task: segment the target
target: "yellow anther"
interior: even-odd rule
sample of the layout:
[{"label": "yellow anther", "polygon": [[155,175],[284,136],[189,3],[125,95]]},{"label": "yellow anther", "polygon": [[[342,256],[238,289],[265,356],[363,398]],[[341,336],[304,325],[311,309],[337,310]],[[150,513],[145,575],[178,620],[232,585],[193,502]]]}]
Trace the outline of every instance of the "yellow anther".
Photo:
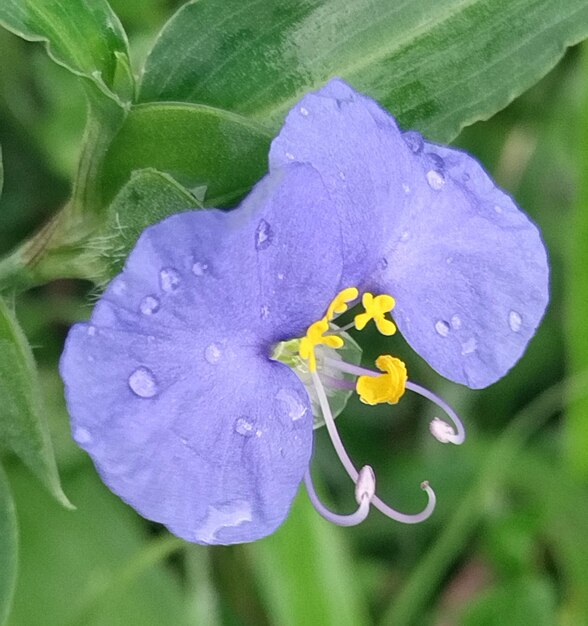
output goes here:
[{"label": "yellow anther", "polygon": [[393,297],[385,294],[374,297],[370,292],[365,292],[362,298],[362,302],[365,312],[355,316],[354,322],[357,330],[362,330],[371,319],[373,319],[380,333],[387,336],[392,335],[396,332],[396,326],[392,321],[385,318],[385,314],[393,309],[395,305],[395,301]]},{"label": "yellow anther", "polygon": [[301,358],[308,361],[308,367],[311,372],[316,371],[316,362],[315,347],[319,345],[325,345],[332,348],[340,348],[345,344],[341,337],[334,335],[324,335],[329,329],[329,323],[326,316],[322,319],[310,325],[305,336],[300,340],[299,354]]},{"label": "yellow anther", "polygon": [[328,308],[326,316],[328,321],[332,321],[336,315],[346,312],[348,308],[348,303],[358,298],[358,290],[354,286],[343,290],[334,298]]},{"label": "yellow anther", "polygon": [[404,393],[407,379],[407,372],[405,364],[399,359],[388,355],[380,355],[376,361],[376,365],[384,374],[377,376],[360,376],[357,380],[356,389],[361,401],[367,404],[372,405],[383,403],[396,404]]}]

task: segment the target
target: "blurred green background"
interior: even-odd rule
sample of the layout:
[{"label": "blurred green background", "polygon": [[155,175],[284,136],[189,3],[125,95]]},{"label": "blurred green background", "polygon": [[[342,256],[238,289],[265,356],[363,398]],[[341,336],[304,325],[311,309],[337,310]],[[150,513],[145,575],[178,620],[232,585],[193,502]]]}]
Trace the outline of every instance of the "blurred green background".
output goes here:
[{"label": "blurred green background", "polygon": [[[90,315],[89,284],[63,280],[26,292],[16,300],[16,313],[34,349],[46,398],[45,405],[65,491],[78,510],[68,512],[51,499],[28,470],[7,454],[5,466],[16,501],[20,538],[20,566],[10,626],[219,624],[238,625],[355,625],[370,624],[451,626],[588,624],[588,327],[588,48],[576,47],[539,83],[490,120],[465,129],[455,143],[474,153],[541,227],[552,265],[552,299],[546,318],[521,362],[501,381],[487,390],[474,392],[442,380],[398,338],[394,347],[407,362],[412,379],[436,391],[454,405],[465,421],[469,438],[461,448],[440,445],[427,434],[433,408],[408,394],[397,407],[368,408],[353,400],[337,423],[354,459],[374,466],[383,498],[402,510],[416,511],[424,504],[419,482],[429,478],[440,501],[432,519],[418,526],[399,526],[375,512],[358,528],[342,529],[329,525],[314,512],[302,489],[289,518],[275,535],[251,545],[209,548],[188,545],[140,518],[102,485],[87,457],[72,443],[56,365],[69,324]],[[4,154],[5,184],[0,203],[0,252],[5,253],[41,225],[66,202],[83,134],[86,102],[74,77],[50,61],[43,48],[0,30],[0,142]],[[110,2],[125,24],[136,61],[142,58],[160,26],[181,3],[146,0],[141,3]],[[322,429],[317,434],[314,474],[323,477],[321,492],[334,509],[345,511],[353,506],[350,486]],[[369,359],[378,354],[378,337],[374,334],[364,356]]]}]

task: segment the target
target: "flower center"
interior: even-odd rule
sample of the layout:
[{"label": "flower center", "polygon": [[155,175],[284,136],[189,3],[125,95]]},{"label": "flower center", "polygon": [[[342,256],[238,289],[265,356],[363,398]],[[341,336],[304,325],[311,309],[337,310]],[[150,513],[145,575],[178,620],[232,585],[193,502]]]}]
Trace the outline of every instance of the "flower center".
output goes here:
[{"label": "flower center", "polygon": [[[358,471],[344,447],[333,419],[343,408],[350,394],[355,391],[363,403],[373,405],[384,403],[396,404],[408,389],[432,401],[451,419],[452,425],[436,417],[430,422],[430,432],[439,442],[460,444],[466,439],[463,425],[453,409],[429,390],[408,380],[406,365],[399,359],[387,354],[379,356],[376,361],[377,372],[359,366],[361,351],[346,331],[352,328],[361,331],[372,320],[380,333],[389,337],[397,331],[394,322],[386,316],[395,306],[395,299],[388,294],[374,295],[366,291],[361,298],[362,311],[356,314],[352,323],[339,327],[333,322],[360,298],[358,288],[351,287],[341,291],[331,303],[323,317],[309,326],[304,337],[279,344],[274,352],[274,358],[287,364],[295,370],[309,391],[315,413],[319,409],[334,447],[343,466],[354,483],[358,509],[350,515],[340,515],[332,512],[321,503],[315,491],[309,471],[305,474],[304,480],[310,498],[317,511],[325,518],[339,525],[355,525],[366,519],[371,504],[390,518],[406,523],[417,523],[428,518],[435,508],[436,496],[426,480],[420,486],[427,493],[428,501],[424,509],[418,514],[404,514],[390,507],[375,494],[375,474],[368,464]],[[334,397],[338,394],[328,393],[326,389],[347,393],[342,406],[331,407],[329,396]],[[339,355],[345,351],[352,353],[351,364]]]}]

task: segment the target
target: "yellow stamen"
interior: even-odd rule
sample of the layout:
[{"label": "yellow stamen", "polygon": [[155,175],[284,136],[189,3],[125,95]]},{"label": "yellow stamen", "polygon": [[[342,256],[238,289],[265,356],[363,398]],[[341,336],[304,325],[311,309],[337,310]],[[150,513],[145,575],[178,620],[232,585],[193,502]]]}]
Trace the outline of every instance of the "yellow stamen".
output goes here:
[{"label": "yellow stamen", "polygon": [[323,335],[329,328],[329,323],[326,316],[310,325],[305,336],[301,340],[299,350],[299,354],[301,358],[308,361],[308,365],[309,371],[316,372],[316,364],[315,347],[319,345],[325,345],[336,349],[343,346],[344,342],[341,337],[334,335]]},{"label": "yellow stamen", "polygon": [[362,302],[365,312],[355,316],[354,322],[357,330],[362,330],[372,318],[381,334],[389,336],[396,332],[396,326],[392,321],[385,318],[385,314],[393,309],[395,305],[395,301],[392,296],[385,294],[379,295],[374,297],[370,292],[363,293]]},{"label": "yellow stamen", "polygon": [[384,374],[377,376],[360,376],[357,380],[356,389],[361,401],[367,404],[372,405],[383,403],[396,404],[404,393],[407,379],[407,372],[405,364],[399,359],[388,355],[380,355],[376,361],[376,365]]},{"label": "yellow stamen", "polygon": [[336,315],[341,314],[347,311],[348,307],[347,303],[357,299],[358,295],[358,289],[354,287],[350,287],[341,291],[332,301],[328,308],[326,316],[328,321],[332,321]]}]

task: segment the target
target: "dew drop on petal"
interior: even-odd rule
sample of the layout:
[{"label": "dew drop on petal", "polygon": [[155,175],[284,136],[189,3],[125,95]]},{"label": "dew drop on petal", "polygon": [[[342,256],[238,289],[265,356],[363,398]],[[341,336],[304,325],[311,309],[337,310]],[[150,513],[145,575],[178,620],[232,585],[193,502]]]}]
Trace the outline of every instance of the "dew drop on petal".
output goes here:
[{"label": "dew drop on petal", "polygon": [[129,377],[128,382],[130,389],[138,396],[144,398],[150,398],[155,396],[158,391],[154,375],[148,368],[141,366],[134,371]]},{"label": "dew drop on petal", "polygon": [[422,135],[416,131],[406,131],[402,136],[405,142],[411,151],[416,154],[420,153],[423,149],[424,143]]},{"label": "dew drop on petal", "polygon": [[172,292],[178,289],[181,283],[181,279],[179,273],[173,268],[163,268],[160,272],[159,276],[161,289],[166,292]]},{"label": "dew drop on petal", "polygon": [[234,429],[236,433],[245,437],[250,437],[255,434],[254,429],[253,423],[245,417],[239,417],[234,424]]},{"label": "dew drop on petal", "polygon": [[204,356],[208,363],[213,364],[217,364],[222,356],[222,350],[217,344],[213,343],[208,345],[205,351]]},{"label": "dew drop on petal", "polygon": [[461,328],[462,324],[461,318],[457,315],[453,315],[451,319],[451,326],[455,329],[457,330]]},{"label": "dew drop on petal", "polygon": [[495,205],[494,207],[494,211],[499,214],[503,212],[503,208],[499,205]]},{"label": "dew drop on petal", "polygon": [[294,158],[295,158],[293,154],[289,152],[285,152],[285,157],[289,160],[294,160]]},{"label": "dew drop on petal", "polygon": [[155,313],[159,310],[160,306],[159,300],[155,297],[150,295],[143,298],[140,303],[140,310],[142,314],[147,315],[151,315]]},{"label": "dew drop on petal", "polygon": [[307,117],[309,114],[309,110],[304,107],[300,107],[299,111],[302,116]]},{"label": "dew drop on petal", "polygon": [[462,344],[462,355],[467,355],[471,354],[476,350],[477,346],[477,342],[474,338],[470,338]]},{"label": "dew drop on petal", "polygon": [[258,224],[255,234],[255,246],[257,250],[262,250],[268,247],[271,243],[273,237],[273,233],[269,224],[265,219],[261,219]]},{"label": "dew drop on petal", "polygon": [[96,335],[97,330],[95,326],[91,325],[90,324],[87,328],[87,335],[92,337]]},{"label": "dew drop on petal", "polygon": [[82,445],[84,444],[88,444],[92,442],[92,437],[89,431],[85,428],[81,427],[77,427],[73,433],[73,437],[76,442]]},{"label": "dew drop on petal", "polygon": [[277,276],[278,280],[283,280],[285,276],[283,273],[278,273]]},{"label": "dew drop on petal", "polygon": [[205,263],[201,261],[197,261],[193,264],[192,269],[192,271],[195,276],[202,276],[206,274],[208,270],[208,264]]},{"label": "dew drop on petal", "polygon": [[409,231],[404,231],[401,236],[401,241],[404,242],[408,241],[409,237],[410,239],[410,235]]},{"label": "dew drop on petal", "polygon": [[520,314],[515,310],[511,310],[509,314],[508,321],[510,329],[514,332],[519,332],[521,328],[522,324],[522,318]]},{"label": "dew drop on petal", "polygon": [[445,182],[445,178],[442,172],[434,169],[430,169],[426,175],[427,181],[430,187],[435,190],[440,190],[444,186]]},{"label": "dew drop on petal", "polygon": [[409,194],[411,190],[409,185],[403,182],[402,187],[405,194]]},{"label": "dew drop on petal", "polygon": [[442,320],[438,320],[435,324],[435,329],[438,334],[443,337],[447,337],[449,333],[450,329],[449,324],[446,322]]},{"label": "dew drop on petal", "polygon": [[125,293],[127,287],[126,283],[122,278],[118,278],[113,281],[112,286],[113,292],[118,295],[121,295]]},{"label": "dew drop on petal", "polygon": [[466,172],[465,171],[462,175],[462,178],[463,182],[468,182],[470,179],[470,175]]},{"label": "dew drop on petal", "polygon": [[262,305],[260,309],[260,316],[263,320],[267,319],[270,315],[270,308],[266,305]]},{"label": "dew drop on petal", "polygon": [[386,257],[382,257],[379,262],[379,266],[381,270],[386,270],[388,266],[388,261]]},{"label": "dew drop on petal", "polygon": [[303,417],[307,411],[307,407],[301,403],[296,394],[286,389],[281,389],[276,395],[276,399],[280,401],[284,404],[290,418],[295,421]]}]

